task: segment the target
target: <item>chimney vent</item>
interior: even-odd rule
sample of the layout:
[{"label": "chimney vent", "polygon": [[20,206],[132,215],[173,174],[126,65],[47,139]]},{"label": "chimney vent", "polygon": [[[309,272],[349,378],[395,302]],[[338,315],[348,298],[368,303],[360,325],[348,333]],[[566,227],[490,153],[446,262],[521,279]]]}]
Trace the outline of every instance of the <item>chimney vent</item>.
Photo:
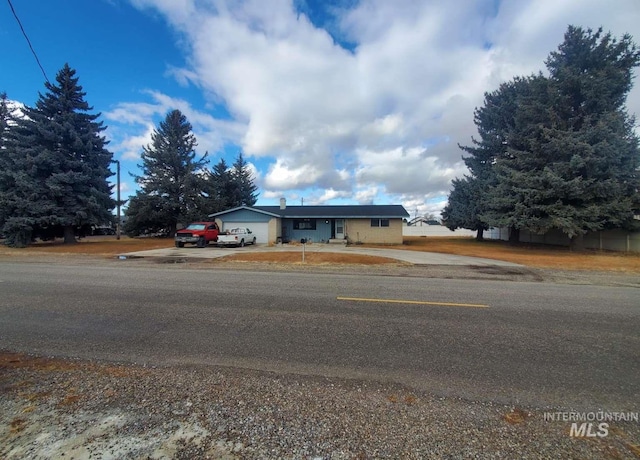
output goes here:
[{"label": "chimney vent", "polygon": [[282,210],[286,209],[286,200],[283,196],[283,198],[280,198],[280,209]]}]

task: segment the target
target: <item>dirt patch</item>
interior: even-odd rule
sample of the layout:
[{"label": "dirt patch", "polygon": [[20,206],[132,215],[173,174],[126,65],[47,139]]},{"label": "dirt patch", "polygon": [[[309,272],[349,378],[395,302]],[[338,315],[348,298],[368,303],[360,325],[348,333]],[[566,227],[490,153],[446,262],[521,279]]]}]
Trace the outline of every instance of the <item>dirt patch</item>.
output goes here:
[{"label": "dirt patch", "polygon": [[468,266],[470,271],[478,274],[495,275],[502,277],[504,279],[520,279],[527,278],[527,280],[538,281],[543,281],[543,278],[533,270],[526,268],[496,266]]},{"label": "dirt patch", "polygon": [[154,263],[161,264],[183,264],[191,262],[195,262],[198,260],[194,258],[176,257],[156,257],[152,259]]},{"label": "dirt patch", "polygon": [[77,368],[71,362],[52,359],[41,357],[32,357],[21,354],[4,352],[6,353],[0,353],[0,370],[4,371],[8,369],[26,368],[30,368],[48,371],[64,370],[65,371]]}]

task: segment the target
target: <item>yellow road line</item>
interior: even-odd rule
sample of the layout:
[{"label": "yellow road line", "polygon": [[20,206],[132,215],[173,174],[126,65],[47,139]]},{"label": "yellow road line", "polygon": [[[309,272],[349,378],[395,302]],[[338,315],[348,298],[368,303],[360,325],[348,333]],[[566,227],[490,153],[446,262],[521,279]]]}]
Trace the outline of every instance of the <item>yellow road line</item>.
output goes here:
[{"label": "yellow road line", "polygon": [[480,308],[489,308],[489,305],[479,304],[451,303],[443,302],[416,301],[412,300],[390,299],[378,299],[366,298],[344,297],[337,297],[337,300],[348,301],[370,302],[387,303],[394,303],[411,304],[422,305],[445,306],[457,307]]}]

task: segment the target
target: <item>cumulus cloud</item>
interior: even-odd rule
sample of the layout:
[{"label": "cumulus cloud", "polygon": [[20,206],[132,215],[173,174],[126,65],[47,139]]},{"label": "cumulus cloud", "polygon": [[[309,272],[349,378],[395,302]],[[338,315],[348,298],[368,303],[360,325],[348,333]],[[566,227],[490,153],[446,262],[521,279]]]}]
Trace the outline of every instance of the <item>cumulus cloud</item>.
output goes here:
[{"label": "cumulus cloud", "polygon": [[151,124],[146,124],[145,130],[141,135],[135,136],[128,136],[116,144],[116,148],[121,153],[120,160],[139,160],[143,147],[149,145],[152,141],[152,136],[155,126]]},{"label": "cumulus cloud", "polygon": [[[458,2],[399,0],[362,0],[350,8],[325,9],[324,28],[313,21],[306,2],[274,0],[266,4],[261,0],[218,0],[214,1],[130,0],[137,8],[160,12],[188,45],[187,67],[169,69],[181,84],[194,84],[208,99],[224,105],[233,120],[219,120],[193,109],[186,103],[153,92],[154,104],[132,107],[123,104],[110,115],[138,124],[151,112],[177,105],[199,129],[198,137],[213,151],[226,142],[238,143],[248,157],[267,166],[257,171],[264,198],[296,197],[305,190],[317,202],[344,199],[365,203],[383,199],[427,211],[442,209],[452,179],[465,173],[458,144],[468,144],[475,133],[472,111],[483,103],[483,93],[514,77],[544,70],[544,60],[561,42],[568,23],[595,28],[601,26],[619,36],[628,31],[640,41],[640,11],[635,0],[621,0],[610,4],[596,0],[519,0],[507,2],[465,0]],[[635,89],[629,102],[630,111],[640,111],[640,89]]]},{"label": "cumulus cloud", "polygon": [[[188,101],[171,97],[156,91],[146,91],[153,101],[152,103],[138,103],[124,102],[119,104],[112,110],[103,113],[104,118],[110,121],[109,129],[107,133],[111,142],[111,148],[119,152],[123,160],[139,160],[143,147],[151,144],[151,135],[157,128],[158,121],[162,120],[170,110],[178,109],[184,114],[191,125],[198,141],[198,150],[201,154],[218,151],[226,144],[238,144],[245,130],[242,124],[232,120],[224,120],[216,118],[208,113],[194,109]],[[131,131],[131,125],[138,126],[137,130]]]}]

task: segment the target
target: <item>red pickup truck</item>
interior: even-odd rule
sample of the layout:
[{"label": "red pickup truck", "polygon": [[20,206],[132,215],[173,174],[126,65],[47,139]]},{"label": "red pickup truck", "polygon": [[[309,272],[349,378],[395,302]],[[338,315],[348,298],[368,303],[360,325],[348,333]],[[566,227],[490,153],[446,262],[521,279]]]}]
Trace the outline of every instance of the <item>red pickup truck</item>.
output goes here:
[{"label": "red pickup truck", "polygon": [[175,239],[175,246],[180,248],[184,247],[185,243],[195,244],[200,248],[206,247],[211,242],[215,242],[218,240],[219,228],[215,222],[195,222],[190,224],[186,227],[176,232]]}]

